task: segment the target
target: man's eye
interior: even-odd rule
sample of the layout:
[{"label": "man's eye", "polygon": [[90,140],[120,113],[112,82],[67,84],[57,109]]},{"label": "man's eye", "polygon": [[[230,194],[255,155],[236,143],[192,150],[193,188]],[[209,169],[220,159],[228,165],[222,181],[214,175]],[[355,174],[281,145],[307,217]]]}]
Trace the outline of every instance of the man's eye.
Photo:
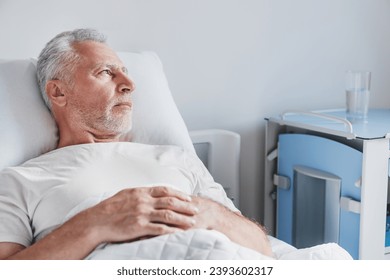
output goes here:
[{"label": "man's eye", "polygon": [[110,71],[112,70],[106,69],[100,72],[103,74],[105,74],[111,76],[114,74]]}]

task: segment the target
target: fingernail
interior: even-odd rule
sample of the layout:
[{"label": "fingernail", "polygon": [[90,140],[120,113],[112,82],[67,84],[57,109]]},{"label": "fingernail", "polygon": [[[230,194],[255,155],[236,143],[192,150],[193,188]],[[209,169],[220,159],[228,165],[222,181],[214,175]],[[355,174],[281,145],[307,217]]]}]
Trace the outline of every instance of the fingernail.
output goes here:
[{"label": "fingernail", "polygon": [[194,206],[193,210],[195,213],[199,213],[199,208],[195,207]]}]

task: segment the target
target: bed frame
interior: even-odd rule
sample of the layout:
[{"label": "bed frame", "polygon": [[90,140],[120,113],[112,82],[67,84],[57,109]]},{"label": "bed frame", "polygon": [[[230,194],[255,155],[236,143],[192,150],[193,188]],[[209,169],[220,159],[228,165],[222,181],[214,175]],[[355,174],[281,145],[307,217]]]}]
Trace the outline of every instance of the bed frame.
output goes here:
[{"label": "bed frame", "polygon": [[204,130],[190,131],[190,136],[197,154],[211,174],[216,182],[220,183],[224,188],[228,196],[233,202],[238,209],[239,207],[239,173],[240,151],[240,135],[231,131],[216,129],[208,129]]}]

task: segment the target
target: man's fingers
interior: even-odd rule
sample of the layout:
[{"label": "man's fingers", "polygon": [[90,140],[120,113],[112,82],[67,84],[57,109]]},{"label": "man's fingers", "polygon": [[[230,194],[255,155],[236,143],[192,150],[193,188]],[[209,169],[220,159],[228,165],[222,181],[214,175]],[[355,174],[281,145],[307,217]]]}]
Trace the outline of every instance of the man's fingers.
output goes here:
[{"label": "man's fingers", "polygon": [[144,230],[149,236],[159,236],[165,234],[169,234],[178,232],[182,232],[184,230],[177,227],[173,227],[168,225],[156,223],[151,223],[147,225]]},{"label": "man's fingers", "polygon": [[151,196],[156,198],[159,197],[175,197],[181,200],[186,201],[191,201],[191,196],[184,193],[176,190],[172,188],[164,186],[155,186],[157,187],[153,187],[149,188],[149,189]]},{"label": "man's fingers", "polygon": [[185,228],[191,227],[195,225],[195,219],[194,219],[190,216],[180,214],[170,210],[156,210],[151,213],[150,217],[150,221],[153,223],[162,223],[166,225],[170,225]]},{"label": "man's fingers", "polygon": [[181,200],[175,197],[161,197],[155,199],[154,208],[157,209],[167,209],[188,215],[194,215],[198,213],[199,211],[197,207],[189,202]]}]

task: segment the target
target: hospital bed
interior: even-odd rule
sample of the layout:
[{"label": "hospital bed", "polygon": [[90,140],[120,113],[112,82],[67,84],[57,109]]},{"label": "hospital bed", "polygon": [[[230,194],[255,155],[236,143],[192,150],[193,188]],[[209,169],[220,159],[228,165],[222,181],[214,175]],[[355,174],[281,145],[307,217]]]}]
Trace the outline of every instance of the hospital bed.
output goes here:
[{"label": "hospital bed", "polygon": [[[240,138],[237,133],[223,130],[206,130],[189,132],[174,101],[159,58],[154,52],[119,52],[118,54],[129,70],[129,74],[136,84],[136,89],[133,95],[133,128],[122,140],[148,144],[171,145],[179,146],[199,156],[216,181],[222,184],[235,205],[239,208],[239,182]],[[55,149],[57,138],[57,129],[55,123],[40,94],[36,79],[36,58],[15,60],[0,60],[0,129],[2,137],[0,137],[0,169],[21,164],[27,160]],[[267,257],[232,242],[225,236],[220,233],[204,230],[193,230],[185,232],[167,235],[125,244],[115,244],[111,246],[100,246],[90,258],[115,259],[119,258],[140,259],[268,259]],[[270,236],[270,240],[276,259],[350,259],[349,255],[336,244],[325,244],[299,250]],[[133,252],[125,256],[123,252]]]}]

